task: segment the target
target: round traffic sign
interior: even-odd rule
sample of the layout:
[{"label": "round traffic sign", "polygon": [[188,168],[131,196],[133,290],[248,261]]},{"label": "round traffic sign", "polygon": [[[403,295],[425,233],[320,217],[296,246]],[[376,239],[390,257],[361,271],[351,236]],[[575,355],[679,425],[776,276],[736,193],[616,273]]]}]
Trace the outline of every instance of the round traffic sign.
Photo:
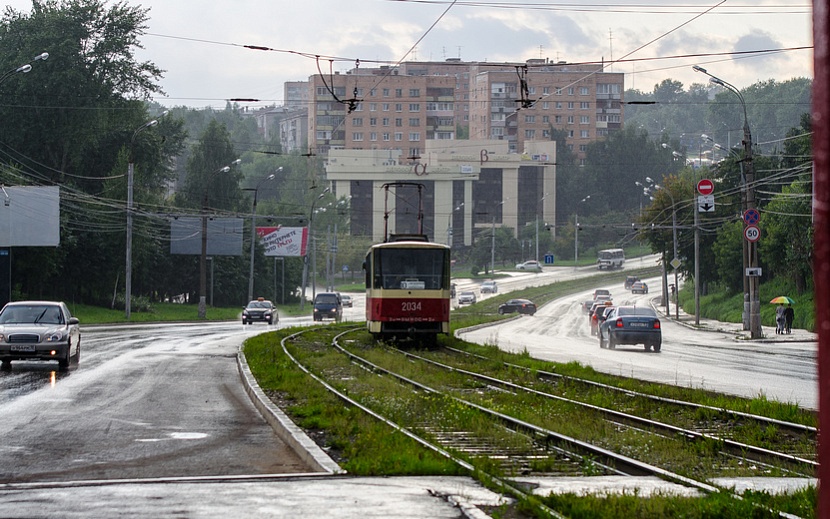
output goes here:
[{"label": "round traffic sign", "polygon": [[758,223],[760,219],[760,214],[758,210],[753,208],[754,209],[748,209],[744,212],[743,216],[744,222],[748,225],[754,225]]},{"label": "round traffic sign", "polygon": [[751,242],[755,242],[759,240],[761,233],[759,227],[753,225],[749,225],[744,228],[744,236],[747,241]]},{"label": "round traffic sign", "polygon": [[697,191],[702,195],[711,195],[714,191],[714,183],[709,179],[701,179],[697,184]]}]

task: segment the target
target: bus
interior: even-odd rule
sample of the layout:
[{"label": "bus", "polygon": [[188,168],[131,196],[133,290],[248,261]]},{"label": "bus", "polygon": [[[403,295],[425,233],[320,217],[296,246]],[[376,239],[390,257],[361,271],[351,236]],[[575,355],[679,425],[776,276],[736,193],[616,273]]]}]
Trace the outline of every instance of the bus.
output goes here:
[{"label": "bus", "polygon": [[598,251],[597,265],[599,270],[604,270],[602,269],[610,270],[618,268],[622,268],[625,261],[624,250],[620,248],[615,249],[607,249]]}]

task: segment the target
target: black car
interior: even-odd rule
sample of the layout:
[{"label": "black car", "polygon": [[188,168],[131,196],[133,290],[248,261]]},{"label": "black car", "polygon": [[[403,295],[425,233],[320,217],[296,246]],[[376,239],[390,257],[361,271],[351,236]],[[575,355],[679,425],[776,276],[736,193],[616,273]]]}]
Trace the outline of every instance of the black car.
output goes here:
[{"label": "black car", "polygon": [[81,336],[78,319],[70,314],[68,307],[63,302],[43,301],[19,301],[6,304],[0,313],[0,362],[3,368],[10,368],[12,360],[56,360],[61,370],[67,369],[71,364],[79,361]]},{"label": "black car", "polygon": [[314,300],[313,313],[313,321],[322,321],[325,319],[332,319],[339,323],[342,319],[342,301],[338,293],[331,292],[317,293]]},{"label": "black car", "polygon": [[537,309],[535,303],[526,299],[510,299],[498,307],[498,313],[503,315],[509,313],[519,313],[523,314],[534,315]]},{"label": "black car", "polygon": [[277,311],[271,301],[266,300],[263,298],[257,298],[259,299],[250,301],[247,306],[243,309],[242,316],[242,325],[249,324],[255,321],[266,322],[270,325],[279,320]]},{"label": "black car", "polygon": [[657,353],[661,350],[662,337],[660,320],[654,310],[647,307],[625,306],[620,306],[613,308],[599,328],[599,342],[601,348],[614,349],[617,344],[644,344],[646,352],[652,349]]}]

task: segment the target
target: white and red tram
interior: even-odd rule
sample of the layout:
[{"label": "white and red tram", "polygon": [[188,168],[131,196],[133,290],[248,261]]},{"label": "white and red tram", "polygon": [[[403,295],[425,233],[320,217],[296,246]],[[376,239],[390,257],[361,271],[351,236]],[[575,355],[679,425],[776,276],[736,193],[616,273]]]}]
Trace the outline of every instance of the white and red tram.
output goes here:
[{"label": "white and red tram", "polygon": [[450,330],[451,287],[450,278],[450,246],[429,242],[425,235],[392,235],[390,240],[370,247],[365,262],[366,302],[366,319],[368,331],[380,339],[403,338],[420,338],[434,340],[438,334],[448,334]]}]

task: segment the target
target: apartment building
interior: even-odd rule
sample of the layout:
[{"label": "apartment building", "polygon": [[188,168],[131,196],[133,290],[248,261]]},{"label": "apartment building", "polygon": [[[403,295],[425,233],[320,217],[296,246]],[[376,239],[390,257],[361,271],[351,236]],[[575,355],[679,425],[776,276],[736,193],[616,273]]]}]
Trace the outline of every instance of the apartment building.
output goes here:
[{"label": "apartment building", "polygon": [[505,65],[471,64],[470,113],[470,139],[506,140],[511,153],[524,149],[526,142],[551,140],[551,128],[567,131],[566,146],[583,161],[589,143],[601,139],[622,127],[623,109],[624,74],[604,72],[601,65],[575,65],[564,63],[552,63],[546,60],[529,60],[526,64],[515,65],[512,70],[505,70]]},{"label": "apartment building", "polygon": [[331,149],[376,149],[399,150],[411,157],[419,156],[427,139],[506,140],[509,152],[520,153],[528,141],[550,141],[552,128],[565,130],[567,146],[582,160],[588,144],[622,127],[623,113],[624,74],[604,72],[602,65],[584,65],[538,59],[516,64],[471,62],[450,59],[442,62],[406,62],[397,67],[354,69],[345,74],[315,75],[309,81],[308,145],[316,153],[324,155]]}]

